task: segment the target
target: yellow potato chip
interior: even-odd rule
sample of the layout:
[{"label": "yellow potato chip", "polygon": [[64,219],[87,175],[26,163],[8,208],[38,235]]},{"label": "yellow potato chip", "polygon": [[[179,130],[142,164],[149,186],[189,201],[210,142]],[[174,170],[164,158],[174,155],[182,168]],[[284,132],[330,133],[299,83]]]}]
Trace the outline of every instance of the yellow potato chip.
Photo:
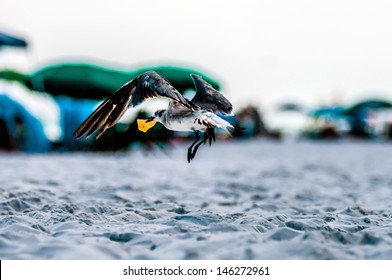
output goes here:
[{"label": "yellow potato chip", "polygon": [[147,120],[143,119],[137,119],[137,123],[138,127],[139,130],[145,133],[146,132],[152,127],[156,124],[156,121],[152,120],[152,121],[147,122]]}]

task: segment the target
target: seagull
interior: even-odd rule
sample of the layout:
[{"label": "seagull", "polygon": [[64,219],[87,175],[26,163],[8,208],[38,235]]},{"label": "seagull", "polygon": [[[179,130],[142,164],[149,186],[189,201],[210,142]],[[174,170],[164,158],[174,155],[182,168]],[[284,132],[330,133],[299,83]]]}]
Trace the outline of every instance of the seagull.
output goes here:
[{"label": "seagull", "polygon": [[[154,115],[146,119],[144,123],[148,127],[143,130],[145,132],[157,122],[161,123],[165,127],[170,130],[179,131],[189,131],[195,133],[195,140],[188,149],[187,160],[189,162],[194,159],[200,145],[209,141],[210,146],[215,139],[215,128],[221,128],[231,136],[236,129],[243,129],[231,124],[222,118],[217,114],[227,115],[231,114],[233,107],[231,103],[220,93],[198,75],[191,74],[196,90],[195,96],[190,100],[186,99],[176,88],[171,85],[169,81],[154,71],[147,71],[125,84],[104,101],[80,126],[73,135],[77,139],[81,138],[86,133],[86,139],[99,130],[96,136],[97,140],[107,129],[115,125],[129,108],[137,106],[147,99],[158,97],[165,97],[170,99],[168,108],[163,110],[157,110]],[[201,131],[203,134],[203,140],[200,136]]]}]

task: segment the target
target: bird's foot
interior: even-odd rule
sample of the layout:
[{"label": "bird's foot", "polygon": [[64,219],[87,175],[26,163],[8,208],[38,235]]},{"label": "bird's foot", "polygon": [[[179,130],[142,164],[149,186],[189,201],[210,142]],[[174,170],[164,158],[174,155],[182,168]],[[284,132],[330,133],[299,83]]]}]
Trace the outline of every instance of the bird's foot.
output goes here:
[{"label": "bird's foot", "polygon": [[194,154],[192,152],[192,147],[191,147],[188,149],[187,158],[188,163],[190,163],[190,161],[194,158]]},{"label": "bird's foot", "polygon": [[197,151],[198,150],[197,148],[199,147],[195,147],[193,150],[193,151],[190,149],[188,149],[188,153],[187,158],[189,164],[190,162],[190,161],[194,159]]}]

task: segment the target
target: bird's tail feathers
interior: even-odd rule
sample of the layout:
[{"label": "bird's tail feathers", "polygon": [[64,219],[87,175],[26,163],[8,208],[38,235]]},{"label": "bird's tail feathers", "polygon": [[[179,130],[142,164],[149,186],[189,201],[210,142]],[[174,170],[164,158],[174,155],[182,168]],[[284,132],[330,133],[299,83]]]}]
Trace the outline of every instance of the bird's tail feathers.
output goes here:
[{"label": "bird's tail feathers", "polygon": [[244,130],[244,128],[234,125],[231,124],[225,120],[216,115],[212,115],[211,117],[217,127],[221,128],[226,132],[231,135],[234,135],[236,131],[243,130]]}]

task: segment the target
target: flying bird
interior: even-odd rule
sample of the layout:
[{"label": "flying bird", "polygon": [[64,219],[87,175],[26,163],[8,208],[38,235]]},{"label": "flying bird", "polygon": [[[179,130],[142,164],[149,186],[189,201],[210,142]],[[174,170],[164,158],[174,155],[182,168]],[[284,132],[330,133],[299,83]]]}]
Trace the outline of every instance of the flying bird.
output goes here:
[{"label": "flying bird", "polygon": [[[116,124],[127,110],[127,109],[138,105],[148,98],[165,97],[171,99],[167,109],[155,111],[154,115],[145,120],[138,120],[139,129],[145,132],[157,122],[161,123],[165,127],[170,130],[179,131],[193,131],[195,134],[195,140],[188,149],[187,157],[188,163],[194,158],[200,145],[209,141],[210,146],[215,139],[215,127],[221,128],[229,134],[231,134],[237,129],[243,129],[231,124],[216,114],[230,115],[234,106],[220,93],[198,75],[191,74],[196,89],[196,93],[192,100],[187,99],[163,77],[154,71],[149,71],[140,75],[134,79],[126,83],[103,102],[80,126],[75,132],[73,136],[79,139],[86,133],[86,139],[99,130],[96,137],[98,138],[109,128]],[[201,140],[200,132],[204,133]]]}]

